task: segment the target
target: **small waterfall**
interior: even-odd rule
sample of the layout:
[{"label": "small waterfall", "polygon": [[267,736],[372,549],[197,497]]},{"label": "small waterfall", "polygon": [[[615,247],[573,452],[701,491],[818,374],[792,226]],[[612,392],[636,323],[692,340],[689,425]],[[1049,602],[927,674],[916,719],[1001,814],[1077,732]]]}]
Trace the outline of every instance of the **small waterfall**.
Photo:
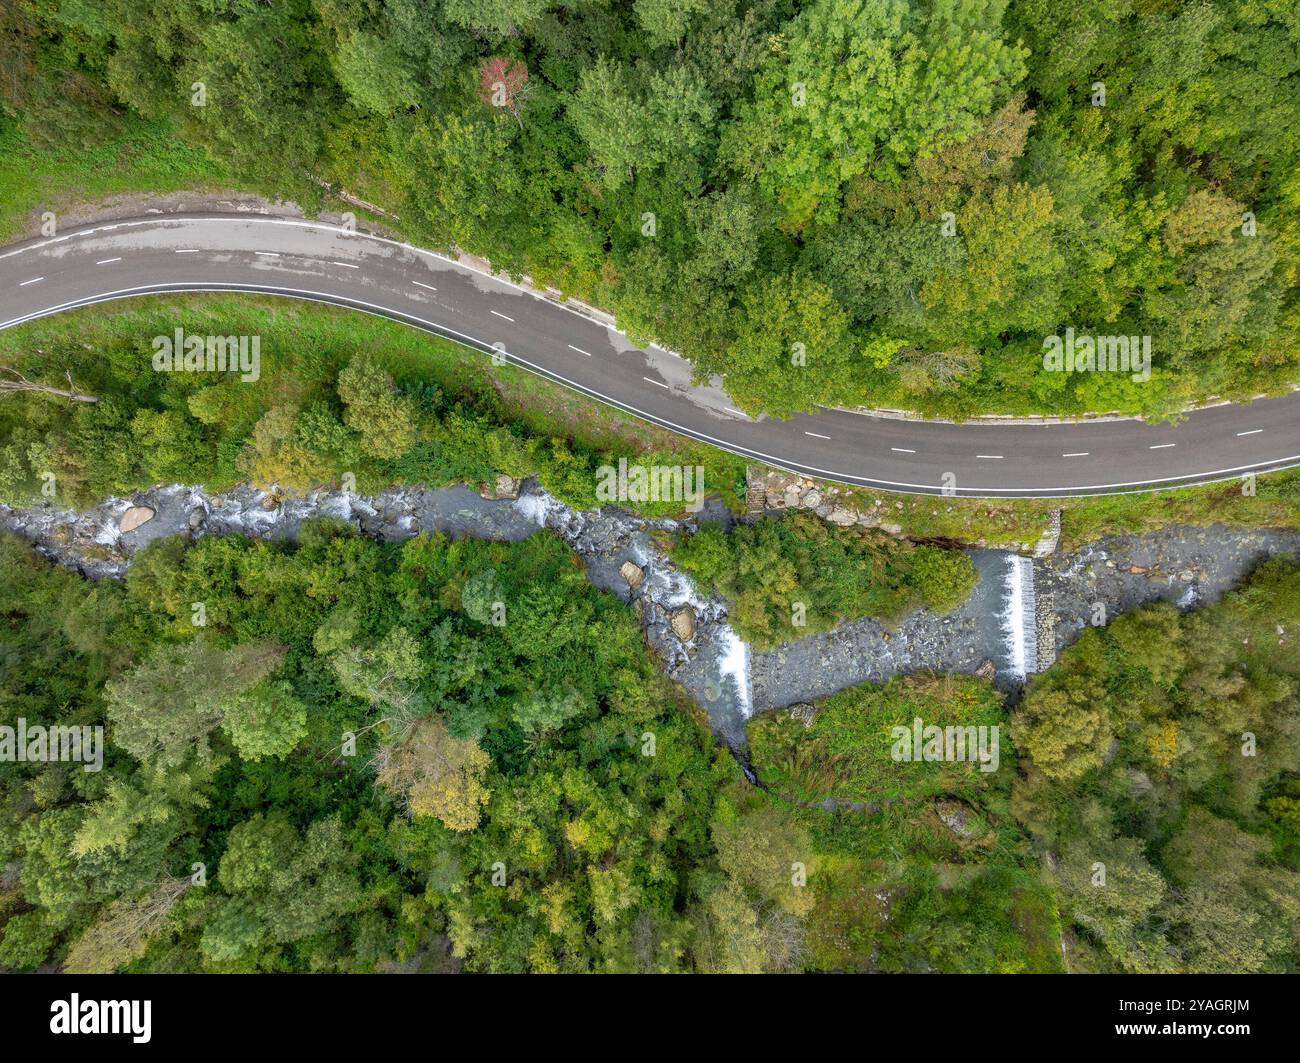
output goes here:
[{"label": "small waterfall", "polygon": [[753,712],[750,672],[750,652],[748,644],[728,625],[720,625],[719,638],[724,647],[719,664],[719,672],[724,679],[729,679],[734,682],[738,709],[747,720]]},{"label": "small waterfall", "polygon": [[1006,606],[1002,616],[1002,627],[1008,641],[1009,658],[1008,669],[1018,681],[1037,670],[1037,627],[1033,561],[1019,554],[1009,554],[1006,581]]}]

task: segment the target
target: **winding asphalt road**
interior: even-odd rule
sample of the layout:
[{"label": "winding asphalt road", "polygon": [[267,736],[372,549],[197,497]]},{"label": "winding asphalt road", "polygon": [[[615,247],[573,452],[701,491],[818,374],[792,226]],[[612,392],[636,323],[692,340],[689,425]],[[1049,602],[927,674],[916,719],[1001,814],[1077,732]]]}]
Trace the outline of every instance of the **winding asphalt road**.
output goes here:
[{"label": "winding asphalt road", "polygon": [[[0,330],[62,311],[128,297],[170,292],[245,291],[325,302],[390,318],[462,343],[480,352],[504,351],[510,361],[655,424],[784,469],[855,485],[915,493],[983,497],[1052,497],[1125,492],[1231,479],[1300,464],[1300,393],[1243,405],[1220,405],[1192,413],[1177,426],[1118,420],[1053,425],[957,424],[896,419],[842,410],[825,410],[785,421],[742,415],[719,387],[692,387],[690,363],[656,346],[641,350],[614,328],[545,296],[407,244],[311,221],[251,214],[209,215],[170,214],[104,222],[0,250]],[[276,354],[263,346],[262,363]]]}]

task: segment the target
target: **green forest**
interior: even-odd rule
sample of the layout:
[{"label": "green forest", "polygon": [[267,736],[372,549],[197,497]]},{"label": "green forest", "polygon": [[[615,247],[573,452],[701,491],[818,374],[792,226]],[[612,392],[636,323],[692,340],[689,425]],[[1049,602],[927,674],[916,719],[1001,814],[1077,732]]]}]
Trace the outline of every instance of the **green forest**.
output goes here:
[{"label": "green forest", "polygon": [[[296,547],[232,537],[157,541],[138,556],[126,581],[93,582],[46,563],[15,538],[0,541],[3,660],[0,717],[9,726],[108,724],[102,772],[74,763],[5,763],[0,854],[12,870],[0,893],[0,966],[28,970],[53,961],[68,971],[785,971],[871,964],[902,970],[997,961],[1012,970],[1026,966],[1011,922],[1003,922],[978,956],[940,948],[923,925],[936,904],[952,914],[948,936],[988,937],[980,897],[1045,914],[1049,898],[1026,877],[1023,838],[957,896],[937,895],[924,864],[893,869],[872,854],[859,825],[822,814],[810,823],[793,804],[744,783],[737,763],[650,658],[630,609],[592,588],[560,539],[542,532],[515,546],[431,538],[383,547],[328,519],[307,525]],[[886,924],[854,900],[899,874],[916,915]],[[980,681],[974,698],[986,715],[1001,715],[1000,697]],[[194,627],[194,601],[205,602],[205,624]]]},{"label": "green forest", "polygon": [[1085,633],[1050,670],[1034,679],[1013,724],[1013,738],[1025,758],[1025,778],[1015,794],[1015,813],[1034,837],[1060,855],[1056,874],[1063,902],[1081,933],[1077,969],[1165,972],[1191,969],[1229,973],[1294,970],[1300,965],[1300,725],[1300,565],[1294,557],[1277,557],[1260,564],[1242,589],[1215,605],[1185,613],[1165,604],[1148,606]]},{"label": "green forest", "polygon": [[[761,715],[750,722],[750,756],[762,786],[752,787],[679,688],[660,675],[629,609],[591,587],[562,541],[546,532],[514,545],[420,537],[398,547],[375,544],[336,521],[310,522],[295,546],[231,538],[159,539],[139,555],[126,581],[92,581],[39,559],[18,539],[0,539],[0,723],[108,725],[101,771],[76,763],[5,763],[0,778],[0,966],[75,971],[952,971],[1283,971],[1300,967],[1300,739],[1295,640],[1300,629],[1300,565],[1274,558],[1219,604],[1188,613],[1150,605],[1088,632],[1011,709],[986,679],[923,673],[850,689],[799,712]],[[994,771],[974,760],[900,763],[892,743],[914,721],[1001,731]],[[193,602],[206,604],[205,624],[194,626]]]},{"label": "green forest", "polygon": [[[734,752],[647,642],[643,611],[592,585],[580,556],[550,529],[513,543],[431,535],[381,544],[342,520],[315,518],[291,541],[211,535],[158,538],[134,554],[125,578],[89,578],[0,533],[0,970],[74,973],[1300,972],[1300,561],[1273,555],[1221,599],[1193,608],[1148,604],[1089,628],[1012,697],[984,676],[917,672],[754,717]],[[1116,411],[1159,420],[1205,400],[1282,393],[1300,382],[1300,13],[1293,0],[210,0],[0,0],[0,243],[32,235],[43,210],[75,212],[110,195],[236,192],[296,203],[310,215],[349,209],[401,239],[468,255],[611,312],[633,341],[670,347],[747,413],[782,418],[820,406],[903,409],[931,417]],[[391,321],[267,298],[195,293],[71,311],[0,333],[0,506],[84,508],[161,483],[270,487],[271,501],[354,477],[356,493],[529,479],[578,511],[597,507],[598,468],[620,461],[704,468],[704,489],[735,516],[754,504],[746,461]],[[915,610],[955,611],[980,579],[962,543],[1030,548],[1064,509],[1063,552],[1107,533],[1185,524],[1300,527],[1300,474],[1285,473],[1140,497],[956,499],[843,488],[880,526],[837,526],[809,512],[657,528],[654,541],[756,652],[870,617],[888,630]],[[260,377],[153,371],[150,336],[169,336],[182,312],[190,333],[257,336],[267,356]],[[1066,335],[1150,338],[1151,374],[1051,372],[1043,364],[1049,339]],[[994,760],[899,756],[913,723],[995,737]],[[50,756],[57,727],[96,737],[91,760]],[[680,500],[637,505],[643,517],[680,516]]]},{"label": "green forest", "polygon": [[[821,404],[907,408],[930,414],[1119,411],[1161,416],[1208,397],[1278,391],[1297,378],[1300,325],[1300,15],[1288,0],[1054,3],[1047,0],[646,0],[553,4],[546,0],[285,0],[274,5],[245,0],[13,0],[0,15],[1,142],[19,158],[45,151],[175,141],[203,153],[147,160],[153,185],[178,183],[168,166],[318,208],[331,189],[343,189],[398,216],[405,234],[442,247],[456,246],[615,311],[623,328],[683,352],[701,377],[719,374],[742,409],[784,415]],[[1152,375],[1045,372],[1044,342],[1066,332],[1151,338]]]},{"label": "green forest", "polygon": [[728,530],[708,523],[691,532],[678,532],[670,547],[674,560],[702,589],[719,593],[727,603],[729,621],[747,643],[762,649],[833,628],[843,622],[864,617],[896,619],[920,606],[943,613],[961,604],[979,580],[973,564],[965,553],[894,537],[875,529],[834,526],[809,513],[794,512],[779,519],[737,524]]}]

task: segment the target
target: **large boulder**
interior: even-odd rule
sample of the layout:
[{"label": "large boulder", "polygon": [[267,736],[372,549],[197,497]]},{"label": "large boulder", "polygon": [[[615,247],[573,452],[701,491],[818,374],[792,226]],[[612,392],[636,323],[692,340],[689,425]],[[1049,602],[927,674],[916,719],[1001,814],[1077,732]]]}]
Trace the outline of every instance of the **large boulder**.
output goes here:
[{"label": "large boulder", "polygon": [[498,473],[493,483],[481,483],[479,493],[482,498],[490,500],[518,499],[522,482],[504,473]]},{"label": "large boulder", "polygon": [[688,605],[674,611],[670,617],[670,624],[675,634],[683,641],[688,641],[693,638],[696,630],[696,619],[693,609]]},{"label": "large boulder", "polygon": [[934,803],[935,812],[942,823],[963,842],[978,842],[988,836],[989,829],[978,814],[963,800],[952,798],[937,798]]},{"label": "large boulder", "polygon": [[140,505],[130,507],[124,514],[119,525],[119,531],[123,534],[132,532],[155,517],[156,513],[152,507]]},{"label": "large boulder", "polygon": [[619,570],[620,574],[632,589],[637,589],[643,581],[644,577],[644,570],[630,560],[622,563]]}]

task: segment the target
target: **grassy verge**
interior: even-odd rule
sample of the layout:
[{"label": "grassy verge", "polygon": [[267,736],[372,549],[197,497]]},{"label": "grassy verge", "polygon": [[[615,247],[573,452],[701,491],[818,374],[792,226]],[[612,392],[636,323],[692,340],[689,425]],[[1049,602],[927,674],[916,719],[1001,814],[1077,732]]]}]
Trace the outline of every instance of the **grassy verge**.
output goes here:
[{"label": "grassy verge", "polygon": [[183,144],[165,123],[150,122],[134,117],[125,117],[121,134],[89,149],[36,147],[23,137],[13,121],[0,114],[0,244],[32,235],[32,212],[53,211],[57,213],[110,196],[133,193],[203,192],[232,187],[230,177],[202,151]]},{"label": "grassy verge", "polygon": [[887,492],[852,489],[845,494],[864,508],[885,497],[895,507],[891,522],[898,524],[906,535],[922,538],[943,538],[1005,546],[1035,542],[1048,525],[1053,508],[1062,509],[1061,550],[1069,550],[1108,534],[1151,532],[1173,524],[1300,528],[1300,469],[1257,476],[1254,495],[1243,494],[1242,480],[1164,491],[1071,499],[984,500],[943,498],[928,496],[891,496]]}]

